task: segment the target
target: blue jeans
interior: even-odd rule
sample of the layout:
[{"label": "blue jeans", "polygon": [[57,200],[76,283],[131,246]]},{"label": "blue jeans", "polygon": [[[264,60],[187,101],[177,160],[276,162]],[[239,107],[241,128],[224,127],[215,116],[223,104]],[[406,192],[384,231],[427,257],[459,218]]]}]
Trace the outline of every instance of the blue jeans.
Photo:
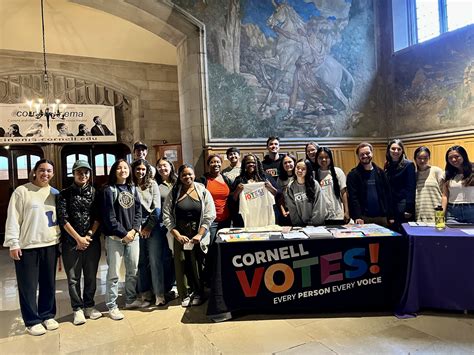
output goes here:
[{"label": "blue jeans", "polygon": [[165,292],[164,277],[163,251],[165,247],[168,248],[166,236],[161,234],[159,224],[152,229],[149,238],[140,238],[140,251],[138,269],[138,292],[142,293],[152,289],[154,294],[158,296],[163,296]]},{"label": "blue jeans", "polygon": [[450,223],[454,222],[465,223],[474,223],[474,204],[448,204],[447,211],[446,222]]},{"label": "blue jeans", "polygon": [[173,256],[170,248],[169,247],[166,235],[167,235],[167,230],[165,226],[161,224],[160,229],[160,236],[163,243],[162,256],[161,260],[163,265],[164,273],[164,284],[165,292],[169,292],[173,286],[177,285],[176,284],[175,270]]},{"label": "blue jeans", "polygon": [[126,245],[122,244],[120,240],[115,240],[108,236],[106,236],[107,263],[108,267],[106,285],[106,304],[109,310],[117,308],[118,288],[119,272],[122,261],[124,259],[126,272],[125,279],[125,285],[126,303],[131,303],[136,300],[137,294],[136,295],[137,276],[139,256],[139,242],[138,237],[132,242]]}]

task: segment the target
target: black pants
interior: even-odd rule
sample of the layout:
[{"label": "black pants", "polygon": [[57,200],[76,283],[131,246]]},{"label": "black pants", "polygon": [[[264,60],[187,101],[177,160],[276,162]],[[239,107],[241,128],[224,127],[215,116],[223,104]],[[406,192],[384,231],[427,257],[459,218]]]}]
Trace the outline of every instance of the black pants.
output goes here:
[{"label": "black pants", "polygon": [[[101,246],[98,236],[85,251],[76,250],[76,245],[65,241],[62,245],[62,254],[65,271],[67,276],[69,293],[71,301],[71,305],[74,311],[95,306],[94,298],[96,290],[96,278],[101,252]],[[84,286],[83,295],[81,298],[81,274],[84,274]]]},{"label": "black pants", "polygon": [[[28,249],[22,249],[22,255],[18,261],[15,261],[15,265],[17,280],[21,313],[25,324],[28,327],[38,324],[48,319],[54,318],[56,314],[55,285],[56,270],[58,253],[57,245],[52,246]],[[38,300],[36,294],[39,285],[39,291]]]}]

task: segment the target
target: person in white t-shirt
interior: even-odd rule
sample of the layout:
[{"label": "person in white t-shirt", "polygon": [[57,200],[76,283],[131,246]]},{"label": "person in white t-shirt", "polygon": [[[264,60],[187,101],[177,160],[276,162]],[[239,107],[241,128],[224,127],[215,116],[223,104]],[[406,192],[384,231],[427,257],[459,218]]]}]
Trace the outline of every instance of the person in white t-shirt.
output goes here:
[{"label": "person in white t-shirt", "polygon": [[329,224],[333,221],[340,221],[346,223],[350,220],[348,203],[348,199],[346,183],[346,177],[342,169],[334,166],[334,162],[332,152],[328,147],[319,147],[316,153],[316,160],[317,164],[315,174],[315,179],[319,182],[326,204],[327,214],[326,218]]},{"label": "person in white t-shirt", "polygon": [[16,272],[21,314],[28,333],[36,336],[45,334],[47,330],[55,330],[60,326],[54,319],[56,314],[55,285],[56,270],[60,232],[56,214],[56,196],[60,193],[48,184],[54,175],[54,165],[50,160],[40,159],[33,168],[31,182],[17,187],[11,196],[9,204],[6,225],[4,246],[10,248],[10,257],[14,260]]},{"label": "person in white t-shirt", "polygon": [[290,216],[293,226],[302,226],[311,225],[315,226],[323,224],[326,218],[326,204],[319,185],[313,178],[311,171],[311,163],[307,160],[302,159],[297,162],[295,170],[296,172],[296,179],[289,184],[285,196],[286,205],[290,213]]},{"label": "person in white t-shirt", "polygon": [[446,162],[445,175],[442,197],[442,205],[443,209],[446,213],[446,222],[474,223],[474,176],[471,162],[465,149],[462,146],[456,145],[451,147],[447,150],[445,158]]},{"label": "person in white t-shirt", "polygon": [[[232,187],[233,193],[233,198],[237,205],[239,205],[239,197],[240,193],[244,190],[244,185],[250,183],[260,182],[264,182],[264,187],[274,196],[278,193],[278,188],[275,181],[269,175],[264,172],[262,165],[258,157],[253,154],[248,154],[243,158],[241,168],[241,174],[236,178]],[[238,217],[234,224],[235,227],[240,227],[244,225],[243,220]]]}]

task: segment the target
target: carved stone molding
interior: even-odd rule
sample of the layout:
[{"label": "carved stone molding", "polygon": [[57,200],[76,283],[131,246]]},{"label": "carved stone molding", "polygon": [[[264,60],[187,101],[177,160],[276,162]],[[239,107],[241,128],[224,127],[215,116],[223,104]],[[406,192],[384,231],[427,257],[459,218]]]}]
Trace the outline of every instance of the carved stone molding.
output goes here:
[{"label": "carved stone molding", "polygon": [[[89,80],[69,76],[53,74],[49,74],[50,97],[55,99],[58,98],[64,103],[71,104],[93,104],[119,107],[123,105],[129,105],[130,101],[124,94],[104,85],[97,84]],[[39,73],[23,74],[4,75],[0,77],[0,102],[5,103],[17,103],[22,102],[28,98],[47,96],[45,90],[43,82],[43,75]]]}]

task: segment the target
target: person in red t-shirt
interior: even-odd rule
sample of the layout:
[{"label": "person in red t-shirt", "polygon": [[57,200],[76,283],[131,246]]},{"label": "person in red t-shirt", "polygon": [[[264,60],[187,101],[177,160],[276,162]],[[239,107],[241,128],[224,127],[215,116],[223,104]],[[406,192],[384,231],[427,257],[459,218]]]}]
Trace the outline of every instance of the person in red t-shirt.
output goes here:
[{"label": "person in red t-shirt", "polygon": [[231,213],[228,201],[231,190],[231,181],[226,176],[221,173],[222,169],[222,158],[218,155],[211,154],[207,160],[208,171],[200,180],[211,194],[214,201],[216,212],[216,218],[210,228],[210,243],[214,243],[217,232],[219,229],[231,227]]}]

